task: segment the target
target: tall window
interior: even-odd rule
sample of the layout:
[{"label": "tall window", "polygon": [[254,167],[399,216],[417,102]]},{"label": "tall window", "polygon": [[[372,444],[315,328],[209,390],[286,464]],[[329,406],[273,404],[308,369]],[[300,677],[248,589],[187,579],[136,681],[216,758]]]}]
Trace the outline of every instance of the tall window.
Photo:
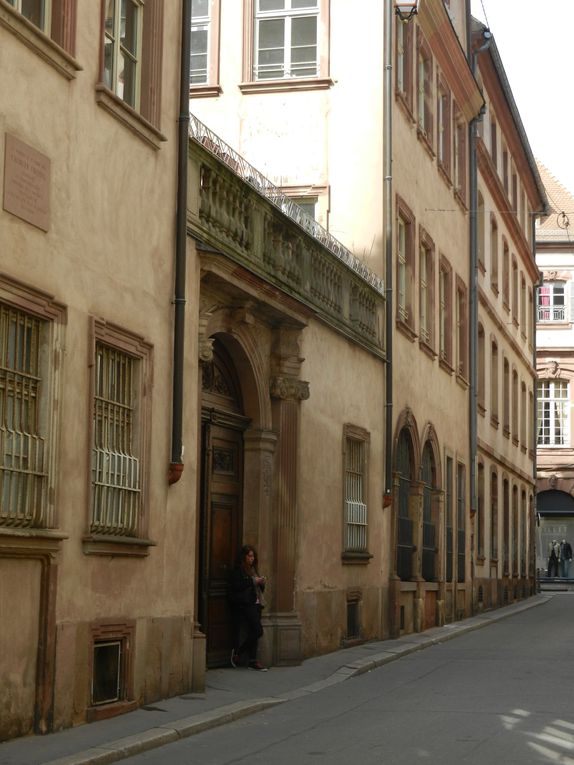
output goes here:
[{"label": "tall window", "polygon": [[397,573],[401,580],[410,580],[412,573],[412,560],[414,548],[413,537],[413,521],[411,517],[410,504],[413,476],[412,442],[408,430],[404,427],[399,436],[397,451],[397,470],[399,477],[399,487],[397,529]]},{"label": "tall window", "polygon": [[503,431],[506,436],[510,436],[510,365],[508,359],[504,356],[503,363]]},{"label": "tall window", "polygon": [[477,487],[477,506],[476,529],[477,556],[484,559],[485,551],[485,509],[484,505],[485,479],[485,471],[483,462],[478,464]]},{"label": "tall window", "polygon": [[[163,42],[163,0],[104,0],[103,64],[100,83],[96,88],[97,102],[155,146],[165,139],[159,131],[161,108],[161,69]],[[145,123],[130,111],[123,109],[121,101],[144,118]]]},{"label": "tall window", "polygon": [[450,266],[445,258],[441,258],[439,278],[439,354],[440,360],[451,366],[452,363],[452,272]]},{"label": "tall window", "polygon": [[143,4],[140,0],[107,0],[106,5],[104,49],[104,82],[113,92],[134,109],[139,110],[141,77]]},{"label": "tall window", "polygon": [[438,132],[437,141],[437,160],[439,165],[448,176],[450,176],[451,166],[451,118],[450,95],[448,90],[444,84],[439,81],[437,99],[437,128]]},{"label": "tall window", "polygon": [[519,319],[522,337],[526,339],[529,318],[526,314],[526,283],[525,279],[523,275],[521,275],[520,296],[520,317]]},{"label": "tall window", "polygon": [[519,435],[519,380],[517,371],[513,368],[512,375],[512,437],[515,442],[518,443]]},{"label": "tall window", "polygon": [[528,446],[527,439],[528,415],[526,407],[527,398],[526,385],[523,381],[521,384],[520,403],[520,440],[523,450],[526,450]]},{"label": "tall window", "polygon": [[396,90],[397,94],[402,100],[412,113],[413,91],[413,38],[412,33],[413,25],[402,22],[398,16],[396,18]]},{"label": "tall window", "polygon": [[478,261],[484,270],[485,264],[485,208],[484,199],[481,193],[478,191],[477,206],[477,223],[478,245]]},{"label": "tall window", "polygon": [[457,353],[456,364],[456,370],[458,374],[466,378],[468,374],[468,356],[467,352],[468,340],[467,295],[466,287],[460,278],[457,278],[456,295],[456,349]]},{"label": "tall window", "polygon": [[491,364],[490,387],[490,396],[491,422],[496,426],[498,426],[499,419],[499,361],[498,346],[495,340],[492,340],[491,345]]},{"label": "tall window", "polygon": [[518,303],[519,299],[518,294],[518,266],[516,258],[513,256],[512,263],[512,278],[511,282],[512,294],[512,315],[514,324],[518,326],[519,314],[519,307]]},{"label": "tall window", "polygon": [[318,0],[256,0],[255,16],[254,76],[255,80],[316,77],[319,69],[318,48],[318,28],[319,6]]},{"label": "tall window", "polygon": [[446,461],[445,492],[445,530],[446,538],[445,542],[446,550],[446,582],[452,582],[453,578],[453,555],[454,551],[453,528],[453,474],[454,470],[452,458],[447,456]]},{"label": "tall window", "polygon": [[351,553],[367,552],[367,533],[368,529],[367,518],[367,474],[369,433],[362,429],[347,425],[344,432],[344,474],[345,504],[345,529],[344,552]]},{"label": "tall window", "polygon": [[12,6],[28,20],[46,34],[50,34],[51,15],[50,14],[50,0],[7,0],[8,4]]},{"label": "tall window", "polygon": [[[7,4],[44,34],[48,36],[69,54],[75,56],[75,24],[77,0],[6,0]],[[62,71],[66,71],[67,75],[78,68],[72,64],[70,69],[67,64],[59,65],[57,52],[46,52],[46,47],[36,48],[34,41],[27,34],[27,41],[32,49],[37,50],[50,63],[56,63],[56,67]],[[12,30],[19,34],[20,30],[16,20],[7,13],[4,16],[3,21],[7,28]]]},{"label": "tall window", "polygon": [[465,488],[465,466],[459,462],[457,465],[457,581],[461,583],[465,581],[466,565],[466,511]]},{"label": "tall window", "polygon": [[432,346],[434,339],[434,332],[433,332],[434,320],[434,246],[431,240],[425,232],[421,229],[420,236],[419,259],[419,300],[420,326],[419,328],[421,340],[428,346]]},{"label": "tall window", "polygon": [[467,196],[467,125],[461,112],[455,108],[453,129],[454,137],[454,169],[453,178],[455,191],[460,199],[465,203]]},{"label": "tall window", "polygon": [[498,226],[493,216],[491,219],[490,238],[490,263],[491,269],[490,280],[493,291],[498,292],[499,286],[499,273],[498,244]]},{"label": "tall window", "polygon": [[436,487],[436,468],[431,444],[427,442],[423,450],[421,470],[423,487],[423,538],[422,561],[422,576],[427,581],[434,581],[436,577],[436,567],[437,533],[433,508],[433,493]]},{"label": "tall window", "polygon": [[496,472],[492,472],[491,477],[490,494],[491,516],[490,542],[491,550],[491,560],[498,560],[498,501],[498,480]]},{"label": "tall window", "polygon": [[498,145],[497,124],[493,114],[491,114],[490,133],[490,151],[491,157],[495,167],[498,168]]},{"label": "tall window", "polygon": [[540,322],[562,322],[566,320],[566,285],[562,283],[545,282],[542,286],[538,288],[537,299],[537,320]]},{"label": "tall window", "polygon": [[140,339],[98,322],[96,326],[96,336],[93,389],[92,501],[90,531],[94,534],[118,537],[140,537],[144,530],[142,525],[145,469],[147,445],[147,426],[149,414],[145,401],[148,385],[150,347]]},{"label": "tall window", "polygon": [[397,319],[402,323],[407,325],[412,329],[414,325],[413,304],[413,286],[415,253],[414,246],[414,219],[411,212],[401,200],[397,198],[397,239],[396,243],[397,251]]},{"label": "tall window", "polygon": [[503,248],[502,268],[503,272],[502,277],[502,288],[503,302],[506,308],[510,309],[510,253],[509,246],[504,236],[502,240]]},{"label": "tall window", "polygon": [[486,380],[485,353],[485,334],[483,326],[479,322],[478,327],[478,361],[477,402],[479,411],[485,412]]},{"label": "tall window", "polygon": [[419,40],[417,62],[417,118],[419,133],[423,135],[429,143],[432,143],[433,137],[432,80],[432,58],[428,47],[421,33]]},{"label": "tall window", "polygon": [[211,22],[210,13],[211,0],[192,0],[191,52],[190,71],[190,85],[208,84],[210,49],[210,26]]},{"label": "tall window", "polygon": [[45,503],[47,456],[46,434],[42,431],[40,413],[45,370],[41,368],[43,321],[18,310],[0,303],[0,525],[21,526],[43,526]]},{"label": "tall window", "polygon": [[537,386],[538,390],[537,411],[538,420],[537,424],[538,438],[537,442],[539,446],[564,446],[569,445],[569,385],[567,381],[561,380],[539,380]]}]

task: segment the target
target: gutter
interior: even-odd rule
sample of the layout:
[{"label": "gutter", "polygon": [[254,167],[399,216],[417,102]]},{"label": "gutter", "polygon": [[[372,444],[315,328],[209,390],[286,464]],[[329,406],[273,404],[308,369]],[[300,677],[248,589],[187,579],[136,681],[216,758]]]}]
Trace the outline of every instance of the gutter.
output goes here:
[{"label": "gutter", "polygon": [[176,241],[175,249],[174,304],[173,368],[171,457],[168,474],[168,483],[173,484],[179,480],[184,469],[183,458],[183,438],[182,434],[183,404],[184,340],[186,292],[187,199],[188,150],[189,136],[189,93],[191,30],[191,0],[182,0],[182,22],[179,111],[177,174]]}]

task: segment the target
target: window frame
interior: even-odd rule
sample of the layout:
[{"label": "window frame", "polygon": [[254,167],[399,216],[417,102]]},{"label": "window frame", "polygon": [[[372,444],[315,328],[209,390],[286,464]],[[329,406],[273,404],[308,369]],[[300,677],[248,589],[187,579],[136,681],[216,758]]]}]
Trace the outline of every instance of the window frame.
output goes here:
[{"label": "window frame", "polygon": [[453,285],[453,274],[451,265],[445,256],[441,255],[440,259],[439,274],[439,363],[443,366],[451,373],[453,369],[452,346],[453,297],[452,299]]},{"label": "window frame", "polygon": [[40,531],[57,528],[58,521],[57,445],[59,441],[60,421],[57,415],[61,407],[62,364],[64,351],[64,335],[67,318],[67,309],[55,300],[53,296],[30,287],[4,275],[0,275],[0,302],[9,309],[31,317],[42,323],[40,340],[41,348],[39,391],[39,401],[37,429],[44,440],[44,474],[41,505],[34,518],[25,518],[19,523],[10,517],[4,524],[0,518],[0,534],[36,534]]},{"label": "window frame", "polygon": [[458,274],[456,278],[455,313],[456,339],[456,362],[455,366],[456,370],[457,378],[468,381],[468,289],[463,279]]},{"label": "window frame", "polygon": [[456,198],[463,207],[466,207],[467,199],[467,156],[468,134],[468,125],[462,113],[459,109],[455,102],[453,102],[453,155],[454,159],[453,178],[454,193]]},{"label": "window frame", "polygon": [[[346,423],[343,427],[342,450],[342,503],[343,507],[342,550],[342,562],[367,563],[373,557],[369,552],[369,469],[370,435],[369,431],[357,425]],[[349,484],[347,477],[349,472],[348,457],[351,444],[356,445],[359,451],[361,467],[360,474],[355,470],[355,474],[359,476],[359,482],[355,484],[353,491],[353,497],[349,498]],[[359,503],[362,507],[358,509],[364,514],[364,521],[350,519],[348,502]],[[358,544],[351,544],[349,526],[364,526],[364,531],[358,528],[353,536],[358,540]]]},{"label": "window frame", "polygon": [[420,225],[419,230],[419,269],[418,273],[419,279],[419,342],[431,350],[435,348],[435,303],[434,284],[435,262],[435,246],[432,239],[424,228]]},{"label": "window frame", "polygon": [[255,56],[256,33],[256,0],[243,0],[243,52],[242,81],[239,85],[241,93],[248,93],[328,89],[334,84],[330,76],[330,0],[317,0],[317,74],[312,77],[265,79],[259,81],[254,77],[256,54]]},{"label": "window frame", "polygon": [[[414,214],[402,199],[397,195],[396,204],[396,238],[395,242],[396,252],[396,321],[398,326],[407,329],[410,335],[414,336],[414,300],[415,256],[415,221]],[[401,243],[401,223],[404,228],[404,249]],[[401,297],[401,289],[405,294]]]},{"label": "window frame", "polygon": [[[565,281],[545,281],[537,288],[536,295],[536,312],[537,322],[545,324],[559,323],[563,323],[569,320],[568,312],[567,285]],[[549,298],[548,306],[543,308],[546,317],[541,316],[541,296]],[[558,297],[557,290],[562,289],[562,303],[557,303],[556,298]],[[543,293],[543,290],[549,291]]]},{"label": "window frame", "polygon": [[396,15],[395,24],[395,68],[396,72],[395,81],[395,96],[403,105],[411,116],[413,112],[413,90],[414,82],[413,59],[414,48],[413,43],[413,25],[403,22],[398,15]]},{"label": "window frame", "polygon": [[[202,83],[191,83],[191,71],[190,72],[189,97],[194,98],[220,95],[222,91],[220,83],[220,22],[221,0],[209,0],[209,16],[200,18],[208,20],[199,23],[195,26],[207,26],[207,54],[206,81]],[[192,13],[192,34],[194,27],[194,18]]]},{"label": "window frame", "polygon": [[434,137],[433,124],[434,119],[433,98],[433,74],[434,70],[432,52],[420,28],[418,28],[417,49],[417,73],[416,77],[417,89],[416,109],[417,133],[418,137],[423,139],[432,151]]},{"label": "window frame", "polygon": [[51,66],[62,76],[68,80],[74,79],[82,68],[75,58],[76,34],[77,0],[51,0],[49,34],[38,27],[7,1],[0,9],[0,24],[13,34],[31,50]]},{"label": "window frame", "polygon": [[[89,456],[88,495],[90,499],[88,504],[87,529],[84,538],[84,553],[89,554],[143,556],[148,554],[148,548],[155,543],[146,537],[149,524],[149,470],[151,441],[150,437],[151,423],[151,400],[153,365],[153,348],[143,337],[100,319],[92,318],[90,331],[91,367],[89,394],[90,427],[89,432]],[[138,367],[137,379],[134,383],[133,391],[136,425],[133,451],[139,462],[140,486],[140,498],[135,531],[133,535],[121,535],[117,530],[110,532],[99,532],[94,520],[94,500],[93,455],[95,444],[95,432],[94,417],[96,393],[96,353],[99,344],[133,359]]]},{"label": "window frame", "polygon": [[[569,448],[571,436],[570,427],[570,381],[565,379],[544,379],[537,379],[537,405],[536,448]],[[549,403],[548,434],[546,442],[541,441],[541,417],[542,408],[545,402]],[[557,422],[563,433],[557,438],[555,431]],[[564,391],[564,395],[560,396],[555,395],[557,385]],[[545,398],[542,394],[544,386],[548,387],[548,394]],[[558,412],[557,404],[561,405]]]},{"label": "window frame", "polygon": [[141,22],[141,64],[137,108],[132,107],[105,82],[105,0],[102,0],[101,13],[100,56],[99,79],[95,87],[96,102],[154,149],[159,149],[168,138],[161,132],[162,73],[163,57],[163,30],[164,0],[136,0],[140,4]]},{"label": "window frame", "polygon": [[437,160],[438,167],[445,175],[448,181],[451,179],[452,162],[451,113],[452,109],[450,90],[439,73],[437,79]]}]

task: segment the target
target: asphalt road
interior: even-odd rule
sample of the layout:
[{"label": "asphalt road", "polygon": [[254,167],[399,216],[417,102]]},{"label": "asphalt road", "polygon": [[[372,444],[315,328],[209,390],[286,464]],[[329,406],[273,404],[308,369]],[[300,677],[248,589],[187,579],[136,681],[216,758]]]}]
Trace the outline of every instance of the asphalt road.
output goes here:
[{"label": "asphalt road", "polygon": [[[424,650],[318,693],[285,703],[270,710],[126,760],[131,765],[147,763],[209,765],[303,765],[321,763],[332,765],[451,765],[487,763],[491,765],[574,764],[574,594],[556,594],[548,603],[499,621],[490,626]],[[272,671],[266,674],[270,684],[274,681]]]}]

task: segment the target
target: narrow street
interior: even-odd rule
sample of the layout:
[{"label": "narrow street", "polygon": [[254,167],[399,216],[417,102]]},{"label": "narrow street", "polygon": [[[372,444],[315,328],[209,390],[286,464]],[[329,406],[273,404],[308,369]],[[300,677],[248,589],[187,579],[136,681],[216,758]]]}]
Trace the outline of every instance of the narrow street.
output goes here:
[{"label": "narrow street", "polygon": [[[125,763],[193,763],[197,765],[292,765],[323,762],[333,765],[365,764],[404,765],[421,762],[444,765],[490,763],[496,765],[547,763],[574,764],[574,598],[568,593],[557,593],[546,603],[450,641],[429,648],[312,696],[296,699],[265,712],[131,758]],[[266,675],[271,688],[273,681],[273,670]]]}]

